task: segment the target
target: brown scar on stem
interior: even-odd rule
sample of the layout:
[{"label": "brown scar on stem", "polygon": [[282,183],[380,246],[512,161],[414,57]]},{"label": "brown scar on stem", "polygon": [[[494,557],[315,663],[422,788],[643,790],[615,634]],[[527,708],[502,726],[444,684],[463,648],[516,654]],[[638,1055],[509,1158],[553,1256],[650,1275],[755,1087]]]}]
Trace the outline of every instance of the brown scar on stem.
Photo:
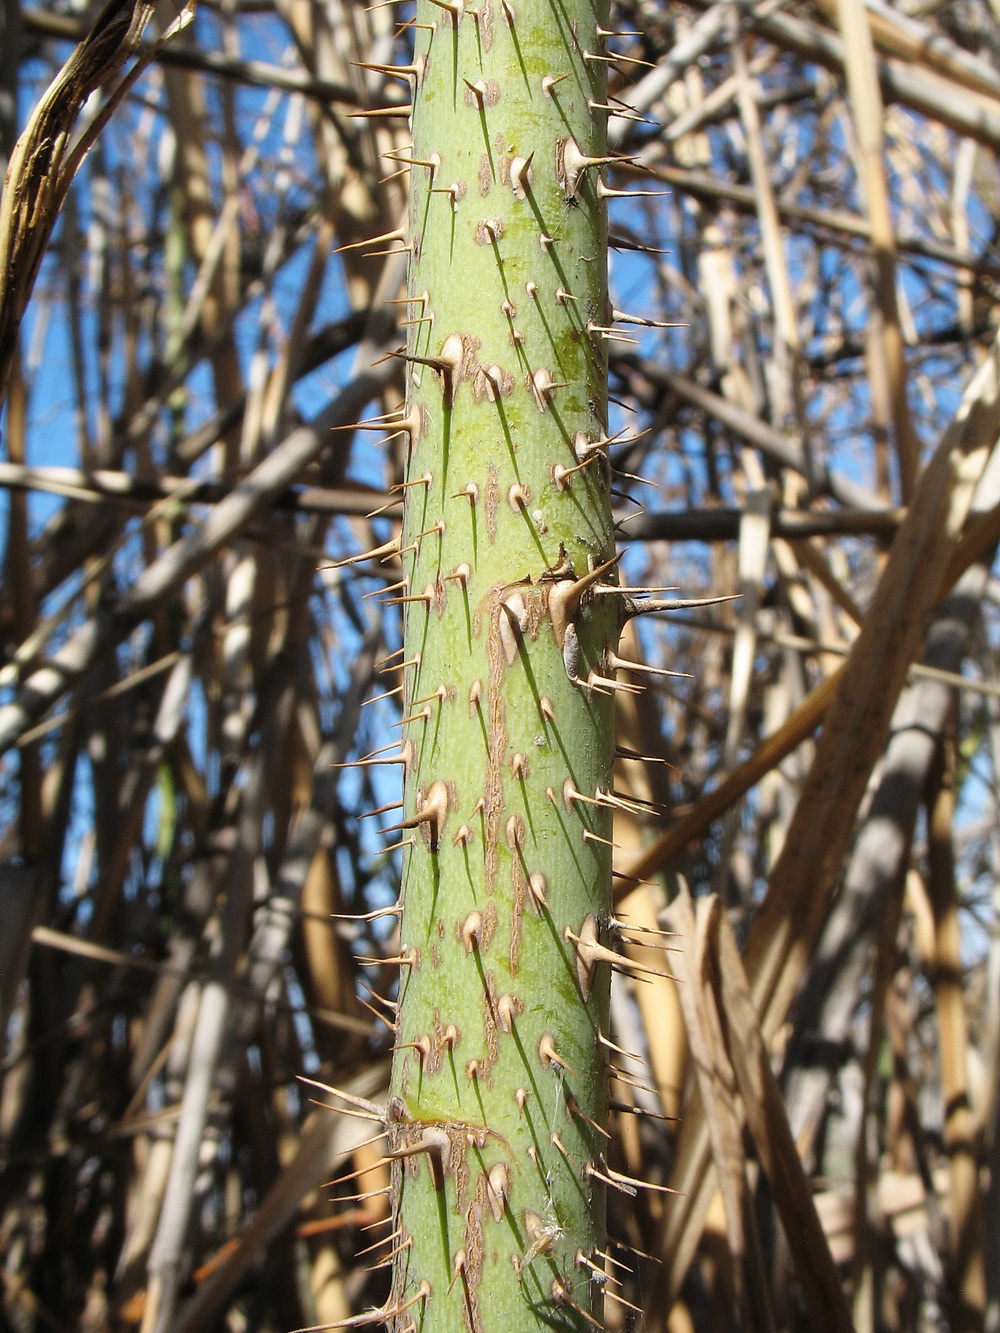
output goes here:
[{"label": "brown scar on stem", "polygon": [[516,852],[512,860],[512,872],[513,900],[511,910],[511,939],[509,953],[509,959],[512,974],[516,974],[519,968],[521,941],[521,927],[527,893],[527,881],[522,857]]},{"label": "brown scar on stem", "polygon": [[500,494],[497,471],[493,462],[491,461],[488,468],[485,501],[485,510],[486,526],[488,539],[491,544],[495,543],[497,532],[497,514],[500,498]]},{"label": "brown scar on stem", "polygon": [[465,1213],[464,1238],[467,1258],[464,1279],[466,1294],[466,1311],[469,1317],[469,1333],[482,1333],[482,1324],[479,1312],[478,1293],[482,1277],[485,1259],[485,1250],[482,1221],[482,1204],[474,1198]]},{"label": "brown scar on stem", "polygon": [[488,637],[487,652],[490,670],[487,688],[487,733],[489,742],[485,791],[486,809],[485,864],[487,893],[493,893],[498,862],[497,850],[503,811],[503,781],[502,770],[506,748],[505,714],[502,687],[505,664],[505,656],[500,627],[500,618],[505,614],[500,604],[505,590],[501,587],[492,589],[487,598]]},{"label": "brown scar on stem", "polygon": [[485,973],[486,982],[482,1005],[483,1011],[483,1026],[486,1049],[485,1055],[478,1063],[478,1074],[488,1086],[492,1086],[492,1071],[497,1061],[499,1053],[499,1026],[497,1008],[497,990],[493,971]]}]

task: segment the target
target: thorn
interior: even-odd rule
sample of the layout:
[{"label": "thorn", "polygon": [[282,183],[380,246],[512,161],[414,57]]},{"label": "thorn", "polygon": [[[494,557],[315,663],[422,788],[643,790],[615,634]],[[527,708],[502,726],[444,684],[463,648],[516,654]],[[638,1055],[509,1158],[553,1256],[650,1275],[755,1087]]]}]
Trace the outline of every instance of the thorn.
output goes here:
[{"label": "thorn", "polygon": [[[351,1172],[334,1178],[326,1183],[326,1187],[334,1187],[355,1180],[371,1171],[389,1164],[394,1154],[390,1153],[374,1163],[363,1166]],[[380,1135],[369,1142],[375,1142]]]},{"label": "thorn", "polygon": [[612,313],[612,318],[614,322],[649,328],[663,328],[682,327],[683,325],[676,322],[652,320],[642,316],[628,314],[613,308]]},{"label": "thorn", "polygon": [[333,764],[331,768],[366,767],[372,767],[407,763],[405,756],[401,755],[397,757],[362,759]]},{"label": "thorn", "polygon": [[679,1193],[669,1187],[649,1182],[617,1172],[604,1161],[603,1166],[612,1180],[627,1188],[636,1190],[643,1189],[655,1192],[674,1195]]},{"label": "thorn", "polygon": [[391,667],[387,665],[393,657],[400,655],[405,649],[401,647],[393,653],[375,664],[376,668],[380,674],[390,672],[401,672],[414,667],[419,668],[423,656],[418,652],[411,658]]},{"label": "thorn", "polygon": [[349,62],[355,67],[377,73],[381,73],[391,77],[397,77],[405,81],[412,79],[418,80],[423,72],[423,61],[405,66],[353,61]]},{"label": "thorn", "polygon": [[[615,930],[643,934],[652,935],[663,938],[676,938],[678,932],[664,930],[654,927],[631,923],[620,918],[612,916],[608,920],[609,927]],[[638,941],[629,941],[635,943]]]},{"label": "thorn", "polygon": [[551,722],[555,722],[555,711],[552,703],[548,696],[542,696],[539,700],[539,710],[542,716]]},{"label": "thorn", "polygon": [[450,14],[454,27],[460,20],[464,11],[464,0],[431,0],[431,3],[444,10]]},{"label": "thorn", "polygon": [[[382,848],[382,853],[387,854],[408,846],[414,846],[416,843],[416,839],[412,834],[409,838],[403,839],[395,843]],[[376,963],[393,960],[371,960]]]},{"label": "thorn", "polygon": [[432,187],[429,193],[438,193],[447,195],[450,200],[452,210],[457,212],[458,207],[462,194],[462,189],[458,183],[454,182],[446,187]]},{"label": "thorn", "polygon": [[401,808],[405,802],[400,800],[379,807],[373,810],[364,812],[359,816],[359,819],[374,817],[387,812]]},{"label": "thorn", "polygon": [[497,218],[479,220],[478,228],[495,248],[503,234],[503,224],[501,219]]},{"label": "thorn", "polygon": [[461,929],[461,935],[467,956],[479,948],[482,931],[482,914],[477,910],[473,910],[466,918]]},{"label": "thorn", "polygon": [[463,490],[454,494],[451,498],[459,498],[463,496],[469,499],[471,506],[474,508],[477,502],[479,494],[479,489],[477,485],[474,481],[470,481]]},{"label": "thorn", "polygon": [[671,191],[637,190],[618,190],[606,185],[599,178],[594,188],[599,199],[622,198],[657,197],[667,197]]},{"label": "thorn", "polygon": [[588,689],[604,693],[610,693],[617,692],[634,695],[640,695],[644,687],[616,681],[602,675],[595,671],[590,671],[585,683]]},{"label": "thorn", "polygon": [[505,837],[508,847],[520,853],[524,840],[524,822],[518,814],[512,814],[508,819],[505,826]]},{"label": "thorn", "polygon": [[660,249],[646,245],[630,237],[619,234],[609,234],[609,246],[616,250],[628,251],[651,255],[667,255],[673,253],[669,250]]},{"label": "thorn", "polygon": [[[397,1003],[389,1000],[371,987],[365,981],[360,981],[361,987],[376,1001],[391,1013],[395,1014],[398,1009]],[[392,910],[401,914],[401,908],[395,908],[390,910]],[[390,909],[382,909],[388,911]]]},{"label": "thorn", "polygon": [[297,1075],[298,1081],[344,1101],[358,1112],[363,1113],[365,1117],[384,1124],[385,1120],[384,1114],[377,1105],[369,1100],[346,1092],[303,1075]]},{"label": "thorn", "polygon": [[369,512],[365,516],[366,520],[370,520],[380,516],[395,508],[399,507],[403,502],[401,498],[393,498],[383,505]]},{"label": "thorn", "polygon": [[564,143],[561,156],[561,186],[568,199],[577,195],[581,181],[587,171],[604,165],[610,165],[635,161],[631,156],[610,156],[592,157],[584,154],[576,139],[571,136]]},{"label": "thorn", "polygon": [[394,538],[389,541],[364,553],[342,559],[326,566],[326,568],[337,569],[374,559],[384,560],[392,556],[397,556],[402,553],[399,538]]},{"label": "thorn", "polygon": [[543,1068],[547,1069],[554,1065],[575,1078],[577,1077],[575,1072],[559,1054],[552,1035],[546,1031],[539,1040],[538,1051]]},{"label": "thorn", "polygon": [[[400,1160],[408,1159],[423,1154],[427,1156],[433,1182],[436,1190],[442,1189],[444,1184],[444,1155],[450,1146],[447,1134],[443,1129],[431,1125],[423,1128],[416,1139],[390,1151],[388,1155],[392,1158]],[[425,1037],[428,1052],[430,1048],[430,1039]]]},{"label": "thorn", "polygon": [[366,1001],[359,998],[361,1005],[372,1015],[376,1022],[385,1025],[395,1037],[398,1032],[398,1023],[387,1018]]},{"label": "thorn", "polygon": [[362,1327],[368,1324],[388,1324],[418,1301],[426,1301],[431,1293],[430,1284],[425,1280],[421,1282],[417,1293],[407,1301],[390,1309],[378,1307],[338,1321],[296,1330],[296,1333],[327,1333],[331,1330],[338,1329]]},{"label": "thorn", "polygon": [[660,126],[659,121],[643,116],[625,104],[620,102],[615,104],[603,103],[588,99],[588,107],[592,110],[604,110],[611,116],[628,120],[632,122]]},{"label": "thorn", "polygon": [[[390,493],[395,493],[402,492],[417,486],[423,485],[426,491],[429,491],[433,481],[433,475],[428,471],[417,477],[394,484],[390,489]],[[412,411],[417,412],[416,407]]]},{"label": "thorn", "polygon": [[626,620],[639,615],[663,612],[670,613],[681,610],[733,601],[739,598],[739,594],[711,598],[655,600],[641,601],[626,595],[624,600],[625,616]]},{"label": "thorn", "polygon": [[451,1280],[447,1289],[449,1294],[460,1276],[464,1280],[465,1271],[467,1263],[467,1253],[464,1248],[460,1248],[455,1252]]},{"label": "thorn", "polygon": [[636,1255],[638,1258],[647,1260],[658,1265],[662,1265],[662,1260],[657,1256],[652,1255],[639,1249],[633,1245],[622,1241],[614,1237],[609,1237],[609,1241],[624,1251]]},{"label": "thorn", "polygon": [[657,69],[657,64],[637,58],[619,54],[604,55],[583,51],[583,60],[613,64],[619,61],[652,69]]},{"label": "thorn", "polygon": [[[388,299],[383,303],[388,305],[397,304],[407,306],[414,303],[420,303],[423,308],[429,302],[429,293],[425,290],[421,295],[417,296],[406,295],[400,298],[392,298]],[[391,156],[391,154],[387,153],[383,156]]]},{"label": "thorn", "polygon": [[525,199],[530,186],[532,177],[531,167],[534,155],[534,150],[527,157],[519,156],[514,157],[510,163],[509,174],[515,198]]},{"label": "thorn", "polygon": [[432,784],[423,801],[411,818],[383,831],[387,832],[409,828],[418,828],[423,825],[428,825],[430,851],[435,852],[439,849],[441,831],[447,816],[448,806],[448,792],[446,784],[439,779]]},{"label": "thorn", "polygon": [[553,1279],[550,1289],[551,1298],[556,1305],[569,1307],[587,1323],[601,1332],[605,1333],[604,1326],[583,1306],[571,1296],[568,1289],[562,1279],[558,1276]]},{"label": "thorn", "polygon": [[626,1050],[616,1043],[603,1032],[598,1032],[598,1042],[602,1045],[627,1059],[632,1060],[638,1063],[644,1063],[642,1057]]},{"label": "thorn", "polygon": [[398,1228],[391,1233],[359,1251],[356,1251],[354,1257],[357,1259],[365,1256],[370,1253],[395,1240],[404,1234],[402,1228]]},{"label": "thorn", "polygon": [[523,1005],[521,1001],[509,993],[504,993],[497,1002],[497,1012],[498,1024],[502,1032],[509,1034],[513,1031],[516,1019],[523,1010]]},{"label": "thorn", "polygon": [[581,1119],[594,1131],[608,1140],[612,1137],[609,1131],[581,1109],[575,1095],[571,1090],[567,1089],[566,1094],[566,1104],[568,1113],[573,1117]]},{"label": "thorn", "polygon": [[[406,168],[415,165],[421,166],[430,170],[432,180],[441,163],[440,155],[432,153],[430,159],[419,159],[411,157],[402,157],[395,151],[382,151],[381,156],[391,161],[399,162]],[[389,304],[408,304],[419,299],[415,297],[408,297],[385,302]],[[409,151],[413,151],[411,145]]]},{"label": "thorn", "polygon": [[497,1162],[490,1170],[487,1177],[487,1194],[494,1220],[498,1222],[502,1221],[506,1208],[510,1190],[510,1171],[505,1162]]},{"label": "thorn", "polygon": [[558,1133],[554,1131],[549,1134],[550,1141],[564,1157],[567,1161],[573,1164],[573,1159],[568,1150],[562,1142]]},{"label": "thorn", "polygon": [[387,957],[376,957],[372,958],[359,955],[355,955],[355,961],[362,966],[381,966],[386,965],[413,966],[415,961],[411,953]]},{"label": "thorn", "polygon": [[561,648],[565,645],[567,627],[575,620],[585,593],[596,586],[599,580],[623,558],[620,552],[610,560],[598,566],[579,578],[560,579],[549,588],[548,604],[549,614],[557,646]]},{"label": "thorn", "polygon": [[582,831],[582,836],[584,841],[592,841],[609,847],[616,850],[620,849],[621,845],[616,843],[609,839],[601,837],[585,827]]},{"label": "thorn", "polygon": [[624,1264],[610,1256],[607,1252],[602,1251],[595,1246],[594,1253],[611,1265],[631,1274],[633,1271],[630,1265]]},{"label": "thorn", "polygon": [[574,1259],[574,1264],[578,1267],[585,1268],[589,1270],[594,1274],[597,1281],[603,1284],[609,1280],[607,1272],[591,1260],[582,1250],[578,1250]]},{"label": "thorn", "polygon": [[585,328],[589,334],[599,334],[607,341],[612,341],[627,345],[638,346],[639,340],[624,334],[619,333],[611,327],[598,325],[592,321],[587,321]]},{"label": "thorn", "polygon": [[[394,583],[370,591],[362,595],[362,600],[378,597],[384,597],[400,588],[404,588],[409,586],[409,577],[407,576],[402,579]],[[386,605],[391,604],[390,600],[387,597]]]},{"label": "thorn", "polygon": [[392,915],[398,916],[402,915],[402,907],[398,905],[393,905],[373,910],[364,914],[342,913],[330,913],[331,920],[338,920],[368,922]]},{"label": "thorn", "polygon": [[448,698],[449,692],[447,687],[442,683],[438,688],[429,695],[413,701],[414,706],[424,704],[428,704],[436,700],[441,704]]},{"label": "thorn", "polygon": [[479,80],[475,83],[470,82],[467,78],[463,78],[463,82],[472,94],[475,101],[479,109],[483,110],[485,106],[485,100],[487,92],[487,87],[484,81]]},{"label": "thorn", "polygon": [[378,1189],[354,1194],[342,1195],[338,1195],[334,1201],[337,1203],[356,1203],[363,1202],[372,1198],[391,1195],[392,1190],[392,1186],[386,1186]]},{"label": "thorn", "polygon": [[[595,931],[592,937],[577,936],[568,925],[564,931],[565,938],[575,943],[579,954],[583,955],[587,962],[593,965],[600,961],[608,962],[615,970],[627,974],[657,976],[665,979],[676,980],[671,974],[621,955],[598,942]],[[621,1053],[632,1059],[639,1058],[623,1051]],[[604,1045],[609,1042],[604,1038]]]},{"label": "thorn", "polygon": [[651,1094],[659,1095],[659,1090],[645,1081],[626,1072],[613,1064],[609,1064],[608,1072],[609,1079],[621,1082],[628,1087],[632,1087]]},{"label": "thorn", "polygon": [[576,943],[576,973],[584,1001],[589,1000],[597,973],[599,958],[592,953],[592,946],[597,944],[599,927],[596,915],[592,913],[587,915],[581,927],[581,932],[579,936],[573,934],[569,926],[565,928],[564,937]]},{"label": "thorn", "polygon": [[558,76],[544,75],[541,80],[541,86],[543,94],[548,97],[552,97],[552,91],[557,85],[572,76],[569,73]]},{"label": "thorn", "polygon": [[535,913],[540,914],[542,910],[548,908],[546,893],[548,888],[546,876],[540,871],[533,871],[528,879],[528,891]]},{"label": "thorn", "polygon": [[605,1174],[592,1162],[586,1162],[583,1167],[582,1172],[585,1178],[591,1178],[598,1179],[607,1186],[635,1198],[637,1194],[637,1190]]},{"label": "thorn", "polygon": [[464,359],[464,345],[461,335],[452,332],[445,340],[437,358],[423,358],[402,353],[393,353],[406,360],[418,364],[428,365],[441,375],[443,396],[446,406],[452,405]]},{"label": "thorn", "polygon": [[462,562],[450,573],[444,576],[443,582],[453,581],[458,582],[464,590],[465,589],[471,576],[471,566],[466,562]]},{"label": "thorn", "polygon": [[[363,701],[360,707],[365,707],[383,700],[391,698],[403,691],[404,686],[400,685],[391,690],[371,697]],[[367,814],[373,814],[378,812],[372,811]]]},{"label": "thorn", "polygon": [[[405,239],[406,233],[406,227],[398,227],[392,231],[352,243],[346,244],[335,249],[332,253],[337,254],[374,245],[384,242],[401,241]],[[354,426],[335,427],[335,429],[347,429],[366,428],[364,423],[358,423]],[[371,114],[369,113],[353,113],[357,115]],[[402,109],[408,113],[408,108]],[[400,114],[397,109],[396,114]]]},{"label": "thorn", "polygon": [[332,768],[341,768],[355,765],[385,754],[387,752],[398,748],[398,743],[394,742],[370,752],[359,760],[334,763],[329,766]]},{"label": "thorn", "polygon": [[507,494],[508,503],[511,509],[515,512],[521,511],[527,508],[529,498],[519,482],[513,482],[509,488]]},{"label": "thorn", "polygon": [[[616,479],[621,478],[634,481],[639,484],[651,487],[655,489],[660,490],[658,483],[639,474],[632,473],[616,467],[614,469]],[[620,495],[634,503],[639,504],[634,498],[626,492],[614,489],[613,494]]]},{"label": "thorn", "polygon": [[348,118],[373,120],[391,118],[409,118],[412,112],[412,102],[406,102],[387,105],[383,107],[364,110],[359,110],[346,113]]},{"label": "thorn", "polygon": [[622,760],[636,762],[654,763],[674,767],[663,756],[647,755],[618,744],[615,748],[615,755]]},{"label": "thorn", "polygon": [[638,1116],[646,1116],[664,1122],[676,1121],[678,1117],[672,1117],[625,1102],[609,1099],[608,1103],[609,1109]]},{"label": "thorn", "polygon": [[528,386],[534,398],[537,407],[540,412],[545,412],[557,388],[569,387],[569,382],[561,382],[555,381],[550,370],[546,367],[540,367],[526,377]]},{"label": "thorn", "polygon": [[598,787],[595,793],[595,803],[601,806],[628,813],[640,815],[645,815],[651,813],[648,806],[627,798],[622,797]]},{"label": "thorn", "polygon": [[[619,1294],[605,1286],[604,1291],[605,1298],[614,1301],[630,1310],[635,1311],[641,1316],[643,1312],[641,1308],[635,1305]],[[604,1278],[608,1279],[606,1273]]]}]

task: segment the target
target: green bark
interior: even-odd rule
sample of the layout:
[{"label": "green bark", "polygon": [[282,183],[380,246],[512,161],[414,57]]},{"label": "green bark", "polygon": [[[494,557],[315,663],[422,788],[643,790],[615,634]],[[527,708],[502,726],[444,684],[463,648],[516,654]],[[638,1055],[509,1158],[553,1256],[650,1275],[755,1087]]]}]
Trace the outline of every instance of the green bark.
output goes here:
[{"label": "green bark", "polygon": [[607,363],[602,327],[608,323],[606,222],[597,159],[606,153],[605,77],[602,0],[483,0],[474,11],[418,0],[411,182],[407,417],[411,449],[404,527],[406,689],[404,851],[401,997],[389,1116],[398,1233],[391,1312],[396,1329],[455,1330],[582,1329],[601,1320],[599,1249],[605,1240],[604,1138],[609,970],[603,954],[610,907],[613,693],[594,678],[614,676],[605,655],[616,647],[621,598],[594,591],[616,581],[607,458]]}]

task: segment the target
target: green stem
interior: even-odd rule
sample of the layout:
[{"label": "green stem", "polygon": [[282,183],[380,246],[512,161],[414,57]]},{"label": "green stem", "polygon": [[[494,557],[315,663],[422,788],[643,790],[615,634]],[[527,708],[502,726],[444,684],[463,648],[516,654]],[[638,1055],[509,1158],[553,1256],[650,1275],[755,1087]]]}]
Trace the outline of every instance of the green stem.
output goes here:
[{"label": "green stem", "polygon": [[607,459],[606,226],[599,176],[606,135],[606,66],[598,60],[606,6],[589,0],[483,0],[475,11],[418,0],[411,180],[407,423],[411,446],[404,528],[406,668],[404,870],[399,1024],[388,1115],[399,1235],[389,1322],[441,1332],[584,1328],[600,1322],[605,1212],[606,1049],[609,970],[603,953],[610,906],[613,697],[605,654],[616,645],[621,598],[598,593],[616,581]]}]

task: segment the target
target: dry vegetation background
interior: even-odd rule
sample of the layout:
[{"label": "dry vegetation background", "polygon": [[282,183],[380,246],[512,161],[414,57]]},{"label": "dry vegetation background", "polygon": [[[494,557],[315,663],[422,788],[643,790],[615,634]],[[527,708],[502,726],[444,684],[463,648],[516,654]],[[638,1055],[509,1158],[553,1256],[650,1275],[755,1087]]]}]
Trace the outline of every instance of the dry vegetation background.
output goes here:
[{"label": "dry vegetation background", "polygon": [[[386,1084],[394,918],[346,919],[391,905],[400,854],[387,849],[394,804],[398,614],[380,595],[400,577],[396,557],[344,562],[395,537],[402,440],[343,427],[400,405],[401,286],[408,82],[376,67],[407,61],[409,4],[333,0],[204,0],[155,51],[177,10],[116,0],[82,49],[98,15],[72,3],[34,9],[4,0],[0,38],[0,140],[13,161],[0,210],[0,381],[5,385],[0,773],[0,1327],[25,1333],[284,1331],[343,1318],[384,1296],[388,1175],[366,1122],[336,1113],[301,1074],[377,1102]],[[708,4],[642,0],[615,8],[612,140],[637,160],[615,182],[652,194],[611,204],[615,306],[645,320],[611,343],[620,529],[628,579],[741,599],[634,633],[627,654],[684,675],[652,677],[620,707],[621,788],[649,812],[616,821],[619,913],[634,926],[677,930],[677,952],[624,947],[681,978],[615,982],[614,1164],[675,1191],[613,1197],[609,1329],[1000,1329],[1000,673],[1000,586],[991,571],[1000,529],[1000,354],[993,343],[1000,289],[1000,7],[995,0],[784,0]]]}]

